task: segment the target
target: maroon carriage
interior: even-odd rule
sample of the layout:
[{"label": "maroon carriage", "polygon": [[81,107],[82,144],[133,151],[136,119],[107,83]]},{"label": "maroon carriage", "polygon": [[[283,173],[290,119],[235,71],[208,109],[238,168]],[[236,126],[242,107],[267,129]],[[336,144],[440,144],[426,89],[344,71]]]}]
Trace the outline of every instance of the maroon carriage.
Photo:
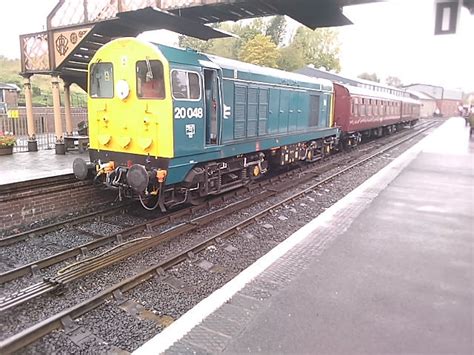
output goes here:
[{"label": "maroon carriage", "polygon": [[361,141],[363,137],[378,136],[386,134],[390,134],[403,126],[408,124],[412,125],[419,119],[420,111],[420,102],[411,98],[406,96],[404,91],[398,90],[383,89],[376,91],[358,87],[334,83],[335,97],[335,107],[334,111],[335,123],[343,131],[341,139],[344,145],[355,145]]}]

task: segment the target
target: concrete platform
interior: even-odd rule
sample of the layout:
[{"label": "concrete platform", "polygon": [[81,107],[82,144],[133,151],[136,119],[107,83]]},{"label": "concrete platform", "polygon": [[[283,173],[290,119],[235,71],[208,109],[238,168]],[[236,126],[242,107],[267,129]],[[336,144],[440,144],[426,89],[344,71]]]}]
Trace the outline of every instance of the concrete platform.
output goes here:
[{"label": "concrete platform", "polygon": [[37,152],[15,152],[14,154],[6,156],[0,156],[0,185],[8,184],[21,181],[24,181],[72,173],[72,162],[76,157],[80,157],[88,161],[89,157],[88,152],[80,153],[77,151],[69,151],[64,155],[56,155],[54,150],[40,150]]},{"label": "concrete platform", "polygon": [[239,353],[374,354],[400,353],[433,354],[473,354],[474,284],[473,268],[474,212],[474,146],[460,117],[449,120],[433,133],[275,248],[137,350],[134,354],[183,353]]}]

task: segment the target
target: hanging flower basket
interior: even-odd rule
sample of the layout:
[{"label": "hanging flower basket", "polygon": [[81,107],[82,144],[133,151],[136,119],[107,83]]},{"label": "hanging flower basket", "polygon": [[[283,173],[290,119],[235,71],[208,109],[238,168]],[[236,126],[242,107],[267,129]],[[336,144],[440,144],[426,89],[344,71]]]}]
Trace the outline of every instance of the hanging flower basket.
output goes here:
[{"label": "hanging flower basket", "polygon": [[3,155],[9,155],[13,153],[13,148],[16,143],[16,138],[15,136],[10,134],[6,134],[2,132],[0,132],[0,156]]}]

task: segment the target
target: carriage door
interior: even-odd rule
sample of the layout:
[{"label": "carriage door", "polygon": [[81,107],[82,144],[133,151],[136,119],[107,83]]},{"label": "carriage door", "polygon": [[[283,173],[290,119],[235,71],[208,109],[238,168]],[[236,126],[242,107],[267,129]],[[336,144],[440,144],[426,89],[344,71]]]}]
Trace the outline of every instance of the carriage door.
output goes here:
[{"label": "carriage door", "polygon": [[208,145],[219,144],[219,123],[220,113],[219,84],[218,71],[215,69],[209,69],[205,68],[204,71],[205,107],[206,105],[206,144]]}]

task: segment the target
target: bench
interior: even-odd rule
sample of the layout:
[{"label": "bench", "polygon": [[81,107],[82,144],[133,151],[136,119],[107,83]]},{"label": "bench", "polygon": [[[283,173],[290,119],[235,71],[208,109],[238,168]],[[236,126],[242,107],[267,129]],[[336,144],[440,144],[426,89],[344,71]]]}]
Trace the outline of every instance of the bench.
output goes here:
[{"label": "bench", "polygon": [[65,136],[64,139],[66,152],[71,149],[75,149],[77,144],[78,151],[81,153],[87,150],[89,142],[89,138],[88,136],[80,135],[75,135],[71,136]]}]

